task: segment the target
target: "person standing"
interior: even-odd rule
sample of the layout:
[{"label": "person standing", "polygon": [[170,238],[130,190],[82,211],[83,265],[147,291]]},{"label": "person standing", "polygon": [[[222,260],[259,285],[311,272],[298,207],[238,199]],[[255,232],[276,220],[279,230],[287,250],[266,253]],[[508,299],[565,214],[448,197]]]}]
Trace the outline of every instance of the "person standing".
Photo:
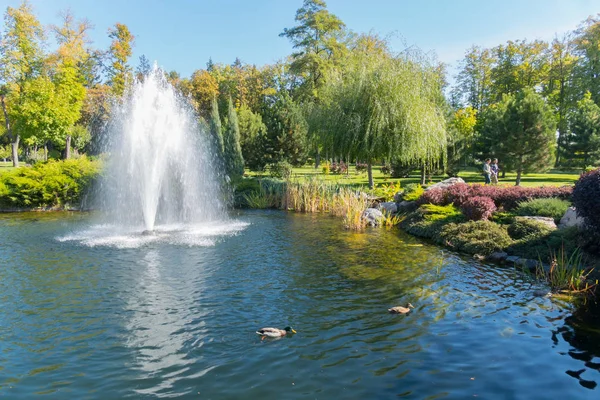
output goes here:
[{"label": "person standing", "polygon": [[491,166],[490,168],[491,159],[489,158],[487,158],[484,163],[483,166],[483,173],[485,181],[486,186],[487,185],[491,183]]},{"label": "person standing", "polygon": [[497,185],[498,183],[498,175],[499,171],[498,160],[496,157],[492,162],[490,166],[491,174],[491,182],[492,184]]}]

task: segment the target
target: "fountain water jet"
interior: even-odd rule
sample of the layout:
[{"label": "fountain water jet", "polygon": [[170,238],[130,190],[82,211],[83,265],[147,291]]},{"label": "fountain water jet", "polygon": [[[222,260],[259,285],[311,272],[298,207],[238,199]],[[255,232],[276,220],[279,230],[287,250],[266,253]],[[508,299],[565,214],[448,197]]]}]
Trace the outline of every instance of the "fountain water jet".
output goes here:
[{"label": "fountain water jet", "polygon": [[209,133],[201,131],[194,113],[186,100],[177,94],[175,90],[167,81],[163,71],[156,67],[142,82],[136,82],[123,101],[113,113],[107,149],[109,156],[107,179],[103,184],[104,206],[116,224],[139,228],[146,232],[152,232],[157,224],[189,224],[224,219],[225,211],[218,178],[214,168],[214,156],[211,150]]}]

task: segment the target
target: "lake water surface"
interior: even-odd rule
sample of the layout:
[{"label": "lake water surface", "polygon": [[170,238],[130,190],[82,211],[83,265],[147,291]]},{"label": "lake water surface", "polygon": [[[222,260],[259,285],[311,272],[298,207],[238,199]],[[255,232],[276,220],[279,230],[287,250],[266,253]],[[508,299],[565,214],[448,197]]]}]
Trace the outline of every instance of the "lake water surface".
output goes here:
[{"label": "lake water surface", "polygon": [[[449,253],[394,230],[372,229],[360,234],[343,230],[340,220],[322,216],[257,211],[234,214],[229,221],[196,227],[162,227],[156,236],[141,236],[136,233],[114,233],[112,227],[98,224],[94,215],[57,213],[0,215],[0,398],[108,399],[173,397],[203,399],[256,399],[263,397],[290,399],[482,398],[487,399],[600,399],[600,324],[587,309],[596,305],[577,308],[550,298],[533,296],[535,290],[545,288],[513,270],[481,263]],[[290,325],[299,333],[279,340],[262,340],[254,331],[265,326],[284,327]],[[416,308],[408,315],[389,315],[386,309],[411,302]]]}]

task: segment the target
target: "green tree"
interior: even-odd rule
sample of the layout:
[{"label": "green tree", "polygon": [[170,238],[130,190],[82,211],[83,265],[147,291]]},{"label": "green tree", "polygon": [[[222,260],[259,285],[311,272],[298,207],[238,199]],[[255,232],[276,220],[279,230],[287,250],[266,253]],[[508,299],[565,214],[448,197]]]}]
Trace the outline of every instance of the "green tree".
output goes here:
[{"label": "green tree", "polygon": [[392,159],[404,164],[420,164],[437,162],[444,154],[447,144],[446,119],[438,101],[442,100],[440,76],[438,68],[425,62],[422,54],[404,54],[398,57],[390,57],[356,52],[353,58],[348,61],[344,71],[330,80],[326,87],[326,113],[328,120],[326,127],[329,134],[328,142],[337,154],[346,155],[365,161],[368,165],[369,186],[373,188],[372,164],[375,160]]},{"label": "green tree", "polygon": [[86,20],[75,22],[71,13],[67,12],[63,15],[63,26],[54,26],[53,28],[59,48],[54,58],[56,63],[53,77],[56,93],[56,116],[61,119],[56,125],[56,129],[53,136],[54,142],[64,143],[65,147],[64,157],[69,160],[71,152],[71,129],[80,118],[86,91],[84,74],[81,68],[89,56],[85,46],[87,42],[87,32],[90,28],[90,23]]},{"label": "green tree", "polygon": [[460,70],[456,78],[456,85],[453,90],[454,94],[477,112],[480,112],[491,103],[492,81],[492,70],[495,60],[493,53],[489,50],[474,46],[467,51],[460,65]]},{"label": "green tree", "polygon": [[338,17],[328,11],[324,0],[304,0],[303,6],[296,11],[295,21],[299,24],[291,28],[286,28],[279,36],[288,38],[296,51],[292,55],[291,72],[302,77],[304,84],[304,93],[309,99],[318,97],[318,91],[326,79],[326,75],[341,60],[340,56],[346,48],[342,39],[345,25]]},{"label": "green tree", "polygon": [[486,110],[481,131],[482,135],[489,145],[489,151],[502,162],[503,169],[517,172],[516,185],[520,185],[522,174],[526,173],[543,171],[551,166],[554,155],[556,123],[551,108],[546,103],[542,97],[531,89],[527,88],[515,95],[505,95],[500,103]]},{"label": "green tree", "polygon": [[137,67],[136,68],[136,77],[138,81],[144,81],[145,77],[151,72],[152,68],[150,62],[146,56],[144,55],[143,55],[139,57],[139,63]]},{"label": "green tree", "polygon": [[574,44],[570,35],[566,35],[561,38],[555,38],[551,44],[549,51],[550,53],[550,64],[548,76],[543,85],[543,93],[547,99],[548,103],[553,107],[557,121],[557,129],[558,133],[557,142],[557,153],[555,165],[559,165],[564,157],[569,157],[567,146],[568,124],[568,115],[570,111],[574,106],[574,87],[573,76],[574,70],[577,64],[578,58],[574,53]]},{"label": "green tree", "polygon": [[26,106],[26,100],[33,98],[27,92],[27,86],[31,87],[31,81],[40,75],[42,70],[44,57],[42,49],[45,38],[44,29],[33,13],[31,5],[25,1],[17,8],[8,7],[5,16],[5,27],[0,46],[0,77],[3,83],[0,89],[0,104],[3,110],[6,131],[12,146],[12,160],[15,167],[19,166],[18,150],[20,140],[22,136],[21,125],[14,118],[19,116],[19,109]]},{"label": "green tree", "polygon": [[578,102],[575,110],[572,114],[569,122],[571,134],[570,137],[570,144],[569,148],[573,157],[577,159],[580,167],[584,168],[590,165],[597,165],[600,158],[600,108],[591,98],[591,92],[586,92],[583,98]]},{"label": "green tree", "polygon": [[234,179],[243,176],[244,170],[244,162],[240,142],[240,129],[238,123],[238,117],[231,98],[229,98],[228,107],[227,128],[224,134],[224,158],[227,175]]},{"label": "green tree", "polygon": [[118,96],[122,96],[124,92],[126,83],[130,77],[132,72],[130,67],[127,63],[132,54],[132,49],[134,41],[134,37],[131,33],[126,25],[117,22],[114,27],[109,29],[109,38],[112,40],[109,51],[111,64],[108,70],[109,83],[112,88],[113,93]]},{"label": "green tree", "polygon": [[221,120],[219,112],[218,103],[216,97],[213,97],[211,104],[211,111],[209,123],[210,125],[210,133],[216,149],[219,159],[222,159],[224,152],[224,142],[222,128]]},{"label": "green tree", "polygon": [[247,105],[242,105],[237,113],[238,117],[238,122],[240,133],[240,142],[243,158],[246,166],[252,170],[257,170],[262,171],[265,165],[263,162],[264,159],[262,146],[265,142],[266,136],[266,127],[262,120],[261,115],[253,112]]},{"label": "green tree", "polygon": [[576,48],[576,52],[581,58],[578,64],[576,72],[580,93],[583,94],[588,90],[591,94],[591,98],[596,104],[600,104],[600,14],[594,17],[591,16],[583,22],[577,30],[575,40]]}]

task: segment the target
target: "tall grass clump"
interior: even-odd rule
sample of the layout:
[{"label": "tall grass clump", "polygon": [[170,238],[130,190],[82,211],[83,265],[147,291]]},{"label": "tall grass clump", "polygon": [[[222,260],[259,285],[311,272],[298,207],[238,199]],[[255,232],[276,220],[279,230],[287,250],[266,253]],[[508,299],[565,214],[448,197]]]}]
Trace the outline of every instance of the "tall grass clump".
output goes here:
[{"label": "tall grass clump", "polygon": [[361,192],[357,192],[351,189],[345,188],[339,188],[339,190],[333,195],[331,211],[332,215],[342,217],[346,228],[352,230],[363,230],[366,226],[366,221],[362,217],[363,212],[368,206],[369,201],[367,195]]},{"label": "tall grass clump", "polygon": [[583,254],[579,248],[569,253],[563,248],[553,255],[550,267],[547,271],[540,265],[537,269],[537,276],[546,281],[553,290],[558,291],[576,293],[594,293],[597,283],[590,284],[587,279],[594,269],[586,269],[583,262]]}]

